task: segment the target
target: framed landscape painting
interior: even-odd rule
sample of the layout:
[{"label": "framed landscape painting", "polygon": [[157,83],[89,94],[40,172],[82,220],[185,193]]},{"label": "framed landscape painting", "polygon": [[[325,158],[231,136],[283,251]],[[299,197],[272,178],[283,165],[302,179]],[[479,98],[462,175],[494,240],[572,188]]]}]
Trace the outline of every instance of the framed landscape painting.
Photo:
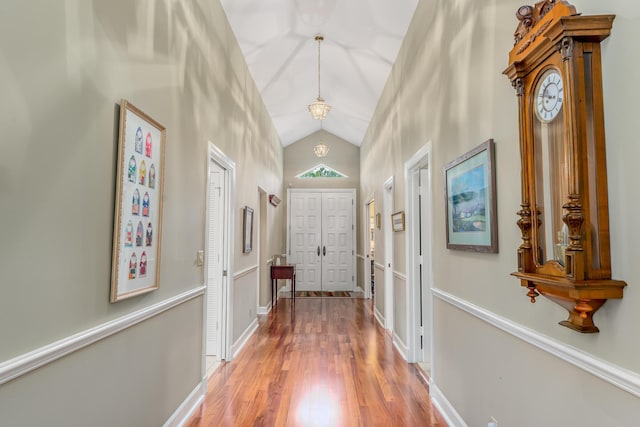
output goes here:
[{"label": "framed landscape painting", "polygon": [[160,250],[161,241],[165,143],[166,131],[163,126],[127,101],[122,99],[120,110],[114,226],[110,301],[114,302],[157,289],[159,284]]},{"label": "framed landscape painting", "polygon": [[451,249],[493,253],[498,253],[497,212],[495,174],[495,154],[494,143],[491,139],[449,163],[445,166],[446,226],[447,248]]}]

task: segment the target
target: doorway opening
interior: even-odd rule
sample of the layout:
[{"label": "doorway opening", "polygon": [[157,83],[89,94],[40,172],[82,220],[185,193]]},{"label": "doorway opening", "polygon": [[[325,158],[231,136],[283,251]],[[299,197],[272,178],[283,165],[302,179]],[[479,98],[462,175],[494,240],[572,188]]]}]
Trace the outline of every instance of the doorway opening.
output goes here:
[{"label": "doorway opening", "polygon": [[235,164],[221,151],[210,142],[207,168],[206,195],[206,226],[204,276],[205,290],[203,345],[203,378],[208,377],[222,360],[230,360],[231,356],[229,349],[231,325],[231,308],[230,304],[232,288],[228,272],[232,270],[232,262],[233,244],[232,240],[233,220],[232,210],[235,178]]},{"label": "doorway opening", "polygon": [[407,276],[409,287],[407,294],[409,349],[408,353],[409,361],[417,363],[429,377],[432,369],[433,305],[431,292],[432,282],[432,208],[431,169],[431,143],[428,143],[413,156],[405,165],[406,197],[408,208],[407,241]]}]

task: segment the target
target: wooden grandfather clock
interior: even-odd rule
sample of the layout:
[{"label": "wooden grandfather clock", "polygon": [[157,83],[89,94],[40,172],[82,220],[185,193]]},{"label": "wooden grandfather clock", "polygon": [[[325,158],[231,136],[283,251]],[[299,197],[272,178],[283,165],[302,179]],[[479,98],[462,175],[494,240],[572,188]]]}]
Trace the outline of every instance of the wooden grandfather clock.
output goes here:
[{"label": "wooden grandfather clock", "polygon": [[608,199],[600,42],[609,36],[615,15],[580,16],[572,5],[560,0],[539,1],[533,6],[521,6],[516,13],[519,23],[515,32],[515,45],[509,54],[509,66],[504,72],[510,79],[518,95],[522,203],[517,223],[523,236],[517,257],[518,271],[513,273],[528,290],[527,295],[533,303],[540,294],[568,310],[569,318],[559,324],[583,333],[599,332],[593,321],[593,314],[610,298],[622,298],[625,282],[611,279]]}]

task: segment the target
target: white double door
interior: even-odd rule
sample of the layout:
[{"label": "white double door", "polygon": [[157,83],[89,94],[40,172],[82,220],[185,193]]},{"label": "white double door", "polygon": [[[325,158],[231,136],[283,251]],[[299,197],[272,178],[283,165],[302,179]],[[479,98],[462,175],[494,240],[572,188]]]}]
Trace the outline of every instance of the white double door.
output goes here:
[{"label": "white double door", "polygon": [[355,245],[354,224],[355,190],[335,192],[327,191],[303,191],[289,190],[289,262],[296,264],[296,291],[350,291],[354,289]]}]

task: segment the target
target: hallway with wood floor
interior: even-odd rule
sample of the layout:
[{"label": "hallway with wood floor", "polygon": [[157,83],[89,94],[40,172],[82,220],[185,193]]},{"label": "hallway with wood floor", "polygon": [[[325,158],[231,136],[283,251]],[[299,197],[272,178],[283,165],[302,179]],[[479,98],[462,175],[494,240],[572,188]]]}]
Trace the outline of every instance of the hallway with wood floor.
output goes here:
[{"label": "hallway with wood floor", "polygon": [[355,298],[299,298],[294,301],[282,298],[269,315],[260,317],[260,326],[233,362],[221,364],[209,381],[207,394],[203,403],[187,423],[185,427],[224,426],[301,426],[307,427],[344,426],[401,426],[446,427],[446,423],[431,403],[427,385],[423,382],[414,366],[406,363],[394,348],[391,339],[377,323],[372,313],[371,300]]}]

